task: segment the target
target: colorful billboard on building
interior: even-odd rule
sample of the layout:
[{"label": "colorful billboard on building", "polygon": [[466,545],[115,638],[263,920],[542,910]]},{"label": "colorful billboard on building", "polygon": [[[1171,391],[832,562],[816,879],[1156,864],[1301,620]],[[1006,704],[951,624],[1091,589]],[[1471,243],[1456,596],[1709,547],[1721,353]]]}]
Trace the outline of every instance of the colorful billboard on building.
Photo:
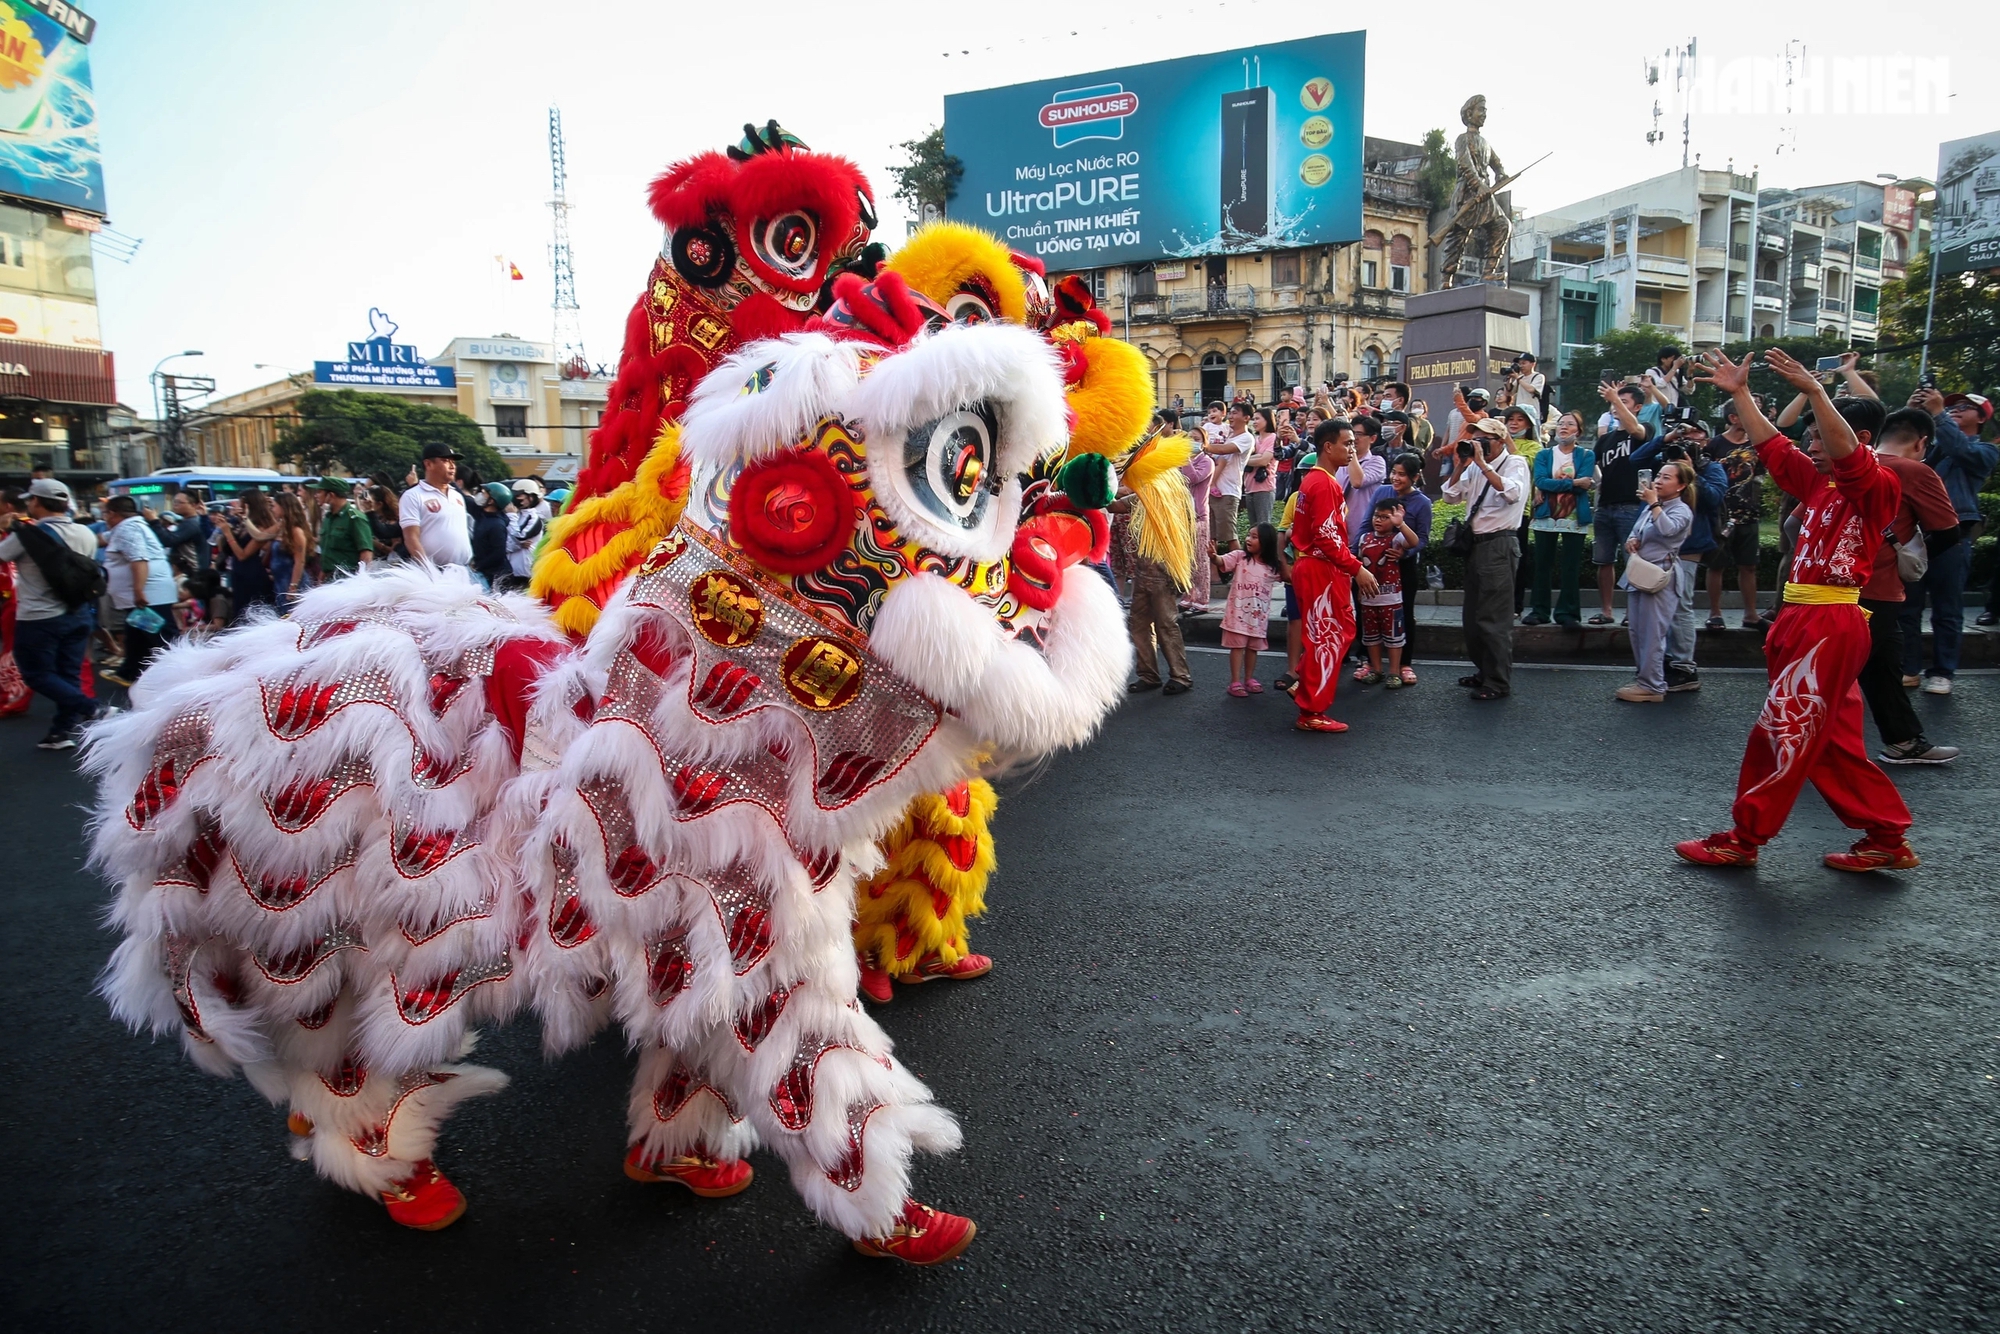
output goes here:
[{"label": "colorful billboard on building", "polygon": [[1933,214],[1933,247],[1940,275],[1947,276],[1965,271],[2000,268],[2000,131],[1940,144],[1936,207]]},{"label": "colorful billboard on building", "polygon": [[0,193],[99,216],[106,213],[95,104],[87,51],[96,25],[88,15],[61,0],[0,0]]},{"label": "colorful billboard on building", "polygon": [[1361,227],[1365,32],[1285,39],[1261,46],[946,96],[945,147],[965,168],[949,214],[1000,235],[1012,248],[1041,258],[1051,269],[1078,269],[1358,240]]}]

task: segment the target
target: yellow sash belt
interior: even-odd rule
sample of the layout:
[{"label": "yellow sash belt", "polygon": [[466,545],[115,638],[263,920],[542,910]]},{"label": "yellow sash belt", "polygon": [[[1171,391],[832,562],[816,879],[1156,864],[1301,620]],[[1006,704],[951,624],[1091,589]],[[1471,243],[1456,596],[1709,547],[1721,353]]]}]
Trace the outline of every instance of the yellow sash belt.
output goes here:
[{"label": "yellow sash belt", "polygon": [[[1785,582],[1781,599],[1786,603],[1804,605],[1858,605],[1861,590],[1857,587]],[[1862,608],[1864,617],[1871,617],[1871,612]]]}]

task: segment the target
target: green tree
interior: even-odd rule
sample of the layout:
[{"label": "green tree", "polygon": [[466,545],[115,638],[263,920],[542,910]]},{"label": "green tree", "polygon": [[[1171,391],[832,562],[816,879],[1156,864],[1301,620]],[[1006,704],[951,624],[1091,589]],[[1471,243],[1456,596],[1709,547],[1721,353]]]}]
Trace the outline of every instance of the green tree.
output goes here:
[{"label": "green tree", "polygon": [[299,422],[284,429],[273,444],[273,456],[312,472],[364,476],[387,476],[399,484],[407,472],[418,465],[423,447],[435,441],[450,444],[461,456],[460,473],[484,480],[503,480],[512,475],[510,466],[486,441],[477,423],[457,411],[408,401],[400,396],[351,390],[308,390],[298,401]]},{"label": "green tree", "polygon": [[[1578,408],[1590,415],[1601,401],[1596,386],[1605,375],[1623,379],[1655,366],[1660,348],[1670,345],[1683,346],[1676,331],[1646,325],[1608,332],[1595,346],[1575,355],[1558,383],[1560,404],[1566,408]],[[1822,357],[1839,355],[1849,349],[1838,339],[1816,335],[1809,337],[1762,339],[1730,343],[1722,350],[1736,361],[1747,355],[1759,356],[1768,348],[1776,346],[1810,367]],[[1795,392],[1776,375],[1757,364],[1751,372],[1751,388],[1782,408]],[[1696,384],[1691,400],[1704,422],[1713,418],[1721,400],[1711,386]],[[1882,391],[1885,402],[1900,403],[1901,399],[1889,399],[1895,384],[1885,376]]]},{"label": "green tree", "polygon": [[1419,178],[1431,210],[1444,209],[1451,201],[1456,182],[1456,163],[1446,131],[1434,128],[1426,133],[1423,141],[1424,159],[1419,171]]},{"label": "green tree", "polygon": [[[1988,270],[1939,278],[1932,321],[1929,369],[1944,392],[1978,392],[1990,395],[2000,380],[2000,271]],[[1881,345],[1897,347],[1922,343],[1929,295],[1931,253],[1926,252],[1908,263],[1905,279],[1889,283],[1883,289],[1880,310]],[[1913,380],[1918,348],[1901,354],[1908,362]]]},{"label": "green tree", "polygon": [[891,165],[889,170],[898,183],[892,197],[905,201],[915,215],[920,215],[925,204],[934,205],[942,214],[951,199],[955,197],[963,172],[963,162],[947,152],[942,127],[936,127],[922,137],[897,145],[905,153],[905,162]]}]

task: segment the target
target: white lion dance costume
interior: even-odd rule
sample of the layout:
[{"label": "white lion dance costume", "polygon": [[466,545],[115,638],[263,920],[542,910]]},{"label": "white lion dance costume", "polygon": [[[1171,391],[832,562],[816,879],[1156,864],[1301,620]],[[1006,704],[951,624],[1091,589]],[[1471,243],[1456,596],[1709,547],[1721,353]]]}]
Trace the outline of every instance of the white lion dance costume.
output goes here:
[{"label": "white lion dance costume", "polygon": [[[1087,740],[1121,693],[1131,656],[1112,589],[1085,568],[1103,513],[1056,497],[1048,475],[1069,441],[1064,354],[1037,330],[1001,322],[958,323],[888,272],[839,279],[834,309],[807,330],[744,345],[704,377],[653,449],[686,485],[686,512],[626,575],[579,647],[537,600],[485,595],[456,574],[404,568],[334,583],[307,594],[294,615],[171,649],[149,670],[131,711],[96,728],[86,758],[101,781],[94,853],[119,888],[112,920],[124,934],[103,983],[119,1018],[180,1040],[204,1070],[243,1073],[290,1114],[296,1152],[337,1184],[381,1196],[399,1223],[447,1226],[465,1205],[430,1159],[454,1103],[504,1086],[502,1074],[465,1063],[476,1025],[533,1006],[552,1052],[572,1047],[615,1018],[638,1050],[627,1174],[721,1196],[747,1187],[753,1146],[775,1151],[811,1208],[869,1252],[929,1264],[961,1252],[974,1227],[909,1198],[911,1152],[953,1149],[960,1132],[856,1002],[855,888],[884,865],[878,844],[924,794],[949,794],[984,772]],[[1023,477],[1038,475],[1048,503],[1023,522]],[[667,489],[665,466],[637,479]]]}]

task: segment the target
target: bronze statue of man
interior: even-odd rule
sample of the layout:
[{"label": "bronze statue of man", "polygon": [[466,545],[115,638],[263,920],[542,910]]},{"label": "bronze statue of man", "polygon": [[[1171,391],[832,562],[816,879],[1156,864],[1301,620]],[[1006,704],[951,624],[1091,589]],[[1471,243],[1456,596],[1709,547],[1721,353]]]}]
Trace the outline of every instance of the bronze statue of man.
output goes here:
[{"label": "bronze statue of man", "polygon": [[1511,224],[1495,196],[1495,187],[1505,174],[1502,164],[1481,132],[1487,117],[1487,104],[1484,95],[1474,95],[1461,106],[1461,121],[1467,127],[1454,143],[1456,178],[1453,197],[1454,214],[1441,236],[1443,286],[1452,287],[1460,282],[1460,260],[1469,247],[1479,264],[1480,281],[1504,279]]}]

